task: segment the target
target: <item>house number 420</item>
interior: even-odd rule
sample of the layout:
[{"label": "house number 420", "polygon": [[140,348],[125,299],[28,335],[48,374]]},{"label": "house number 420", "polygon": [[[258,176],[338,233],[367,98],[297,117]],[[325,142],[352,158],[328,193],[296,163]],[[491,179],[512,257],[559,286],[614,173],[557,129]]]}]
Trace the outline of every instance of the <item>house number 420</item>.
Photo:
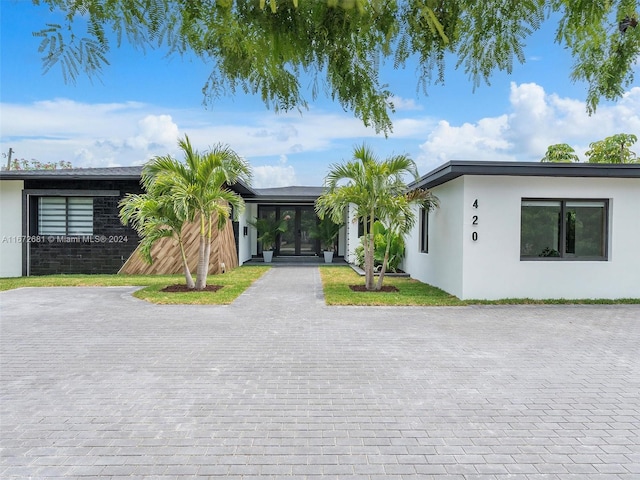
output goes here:
[{"label": "house number 420", "polygon": [[[472,216],[472,226],[475,226],[474,227],[478,225],[479,219],[478,215],[477,214]],[[473,231],[471,237],[473,242],[478,240],[478,233],[477,231]],[[475,199],[472,205],[473,208],[477,210],[478,208],[478,199]]]}]

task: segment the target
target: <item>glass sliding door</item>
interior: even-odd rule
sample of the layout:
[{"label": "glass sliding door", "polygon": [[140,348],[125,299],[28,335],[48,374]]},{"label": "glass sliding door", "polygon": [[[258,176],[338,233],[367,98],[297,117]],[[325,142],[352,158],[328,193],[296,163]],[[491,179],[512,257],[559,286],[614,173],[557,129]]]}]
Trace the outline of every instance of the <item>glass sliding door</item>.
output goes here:
[{"label": "glass sliding door", "polygon": [[298,255],[313,255],[317,254],[319,249],[318,240],[310,237],[311,228],[317,224],[317,217],[313,206],[303,206],[297,207],[298,211],[299,226],[298,243]]},{"label": "glass sliding door", "polygon": [[291,208],[285,207],[279,207],[280,213],[280,218],[287,221],[287,230],[283,233],[280,234],[279,251],[279,255],[289,256],[292,255],[296,255],[296,238],[297,234],[296,221],[296,214],[295,207]]},{"label": "glass sliding door", "polygon": [[310,234],[311,229],[317,222],[317,217],[313,206],[260,206],[260,216],[272,216],[279,219],[284,219],[287,223],[287,230],[278,236],[276,254],[283,256],[300,256],[317,255],[319,252],[319,243],[317,239],[311,239]]}]

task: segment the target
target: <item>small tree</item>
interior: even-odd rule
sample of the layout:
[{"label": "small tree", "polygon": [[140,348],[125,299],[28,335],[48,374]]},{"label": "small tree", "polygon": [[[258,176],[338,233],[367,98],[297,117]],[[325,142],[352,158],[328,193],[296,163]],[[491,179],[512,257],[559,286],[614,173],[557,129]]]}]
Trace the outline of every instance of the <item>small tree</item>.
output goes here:
[{"label": "small tree", "polygon": [[143,194],[128,194],[120,203],[120,219],[125,226],[131,224],[141,238],[140,247],[140,253],[144,261],[150,264],[154,263],[151,253],[154,243],[162,238],[173,237],[178,242],[187,287],[191,289],[196,288],[188,264],[182,234],[182,229],[185,223],[185,218],[177,215],[169,197],[160,195],[153,182],[149,181],[145,186],[147,192]]},{"label": "small tree", "polygon": [[541,162],[561,163],[578,162],[579,158],[572,147],[564,142],[560,144],[555,144],[549,146],[545,155],[541,160]]},{"label": "small tree", "polygon": [[637,154],[629,149],[637,140],[637,136],[633,134],[617,134],[600,141],[594,142],[589,145],[590,149],[586,153],[589,163],[635,163],[638,161]]},{"label": "small tree", "polygon": [[156,157],[143,168],[143,182],[153,184],[159,195],[166,196],[176,217],[190,221],[197,221],[200,227],[198,265],[195,289],[200,290],[205,289],[208,272],[214,217],[216,220],[216,227],[220,230],[224,228],[233,208],[236,215],[244,209],[244,201],[239,195],[227,187],[239,181],[249,183],[251,176],[249,164],[227,146],[217,145],[207,152],[201,153],[193,149],[188,136],[178,142],[185,156],[185,163],[181,162],[170,156]]},{"label": "small tree", "polygon": [[326,191],[318,199],[315,206],[317,214],[321,219],[327,216],[336,223],[341,223],[345,209],[355,204],[355,218],[363,223],[364,229],[365,289],[370,290],[379,290],[382,285],[379,281],[377,286],[374,281],[374,256],[375,244],[372,226],[376,219],[388,219],[390,224],[398,221],[409,224],[414,215],[408,205],[418,203],[414,198],[406,195],[407,186],[403,177],[408,174],[417,180],[418,174],[415,162],[405,155],[393,156],[385,160],[379,160],[369,148],[364,145],[355,148],[352,161],[331,166],[325,181]]}]

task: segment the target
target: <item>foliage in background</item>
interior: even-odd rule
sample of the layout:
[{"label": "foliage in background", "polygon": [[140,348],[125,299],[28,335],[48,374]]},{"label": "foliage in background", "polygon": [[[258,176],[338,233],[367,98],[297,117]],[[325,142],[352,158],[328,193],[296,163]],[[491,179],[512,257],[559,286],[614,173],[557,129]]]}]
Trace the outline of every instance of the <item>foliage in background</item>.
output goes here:
[{"label": "foliage in background", "polygon": [[[638,163],[638,155],[629,148],[637,142],[637,136],[633,134],[628,134],[620,133],[605,138],[599,141],[593,142],[589,145],[590,149],[586,153],[588,163],[608,163],[612,164],[629,163]],[[545,155],[540,162],[566,163],[569,162],[579,162],[579,158],[572,147],[565,143],[549,146]]]},{"label": "foliage in background", "polygon": [[139,48],[162,48],[177,54],[192,52],[211,65],[211,74],[202,91],[209,100],[238,91],[259,95],[268,107],[277,110],[306,109],[308,102],[299,79],[309,76],[312,80],[311,101],[323,92],[368,125],[386,133],[392,130],[393,94],[379,77],[384,63],[402,69],[410,58],[418,59],[417,83],[425,92],[431,83],[445,83],[445,60],[451,60],[467,74],[474,86],[487,82],[495,71],[512,72],[514,62],[525,62],[524,49],[529,37],[550,17],[558,22],[554,41],[569,50],[574,60],[572,80],[587,83],[587,109],[594,112],[601,98],[611,100],[619,98],[634,79],[634,69],[640,55],[638,0],[585,1],[561,0],[506,1],[502,0],[453,0],[441,1],[409,0],[156,0],[98,0],[78,2],[63,0],[34,0],[34,4],[61,11],[65,20],[60,24],[48,23],[34,35],[42,40],[39,48],[45,71],[58,65],[67,81],[74,81],[80,74],[95,75],[107,65],[112,38],[118,45],[125,40]]},{"label": "foliage in background", "polygon": [[544,157],[543,157],[540,162],[561,163],[578,162],[579,158],[572,147],[564,142],[560,144],[550,145],[547,150]]},{"label": "foliage in background", "polygon": [[[18,170],[22,171],[27,170],[45,170],[68,169],[73,169],[71,162],[62,160],[57,162],[43,162],[33,159],[29,160],[23,159],[12,159],[8,170]],[[7,169],[4,165],[2,169]]]},{"label": "foliage in background", "polygon": [[636,153],[629,149],[637,140],[637,136],[632,134],[617,134],[600,141],[594,142],[589,145],[590,149],[586,153],[589,163],[636,163],[639,161]]}]

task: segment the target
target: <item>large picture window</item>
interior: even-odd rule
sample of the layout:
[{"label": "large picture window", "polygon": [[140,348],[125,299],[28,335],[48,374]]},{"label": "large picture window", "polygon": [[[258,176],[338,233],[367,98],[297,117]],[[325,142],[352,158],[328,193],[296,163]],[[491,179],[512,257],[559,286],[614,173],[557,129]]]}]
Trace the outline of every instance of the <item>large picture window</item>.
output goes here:
[{"label": "large picture window", "polygon": [[38,197],[38,233],[41,235],[93,235],[93,198],[83,197]]},{"label": "large picture window", "polygon": [[557,200],[523,199],[521,203],[521,242],[520,249],[521,259],[566,259],[589,260],[607,260],[607,234],[608,200]]},{"label": "large picture window", "polygon": [[429,231],[428,233],[429,225],[428,219],[429,217],[429,210],[421,207],[420,212],[420,252],[424,253],[428,253],[429,241]]}]

